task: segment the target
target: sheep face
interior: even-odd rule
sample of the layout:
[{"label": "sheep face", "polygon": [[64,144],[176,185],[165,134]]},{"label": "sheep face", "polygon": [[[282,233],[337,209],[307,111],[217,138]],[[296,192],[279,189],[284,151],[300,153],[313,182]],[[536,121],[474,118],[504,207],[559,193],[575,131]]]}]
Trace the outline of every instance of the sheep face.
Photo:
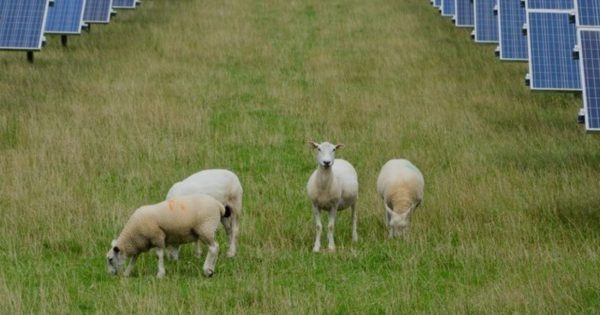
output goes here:
[{"label": "sheep face", "polygon": [[341,144],[337,144],[335,145],[328,142],[318,143],[314,142],[310,142],[313,148],[317,150],[317,154],[316,158],[317,160],[317,164],[321,167],[325,169],[329,169],[333,164],[335,160],[335,154],[336,150],[344,146]]},{"label": "sheep face", "polygon": [[116,246],[116,240],[113,240],[111,244],[111,248],[108,252],[106,256],[107,258],[107,269],[110,274],[116,274],[120,266],[124,263],[126,258],[123,252],[120,248]]},{"label": "sheep face", "polygon": [[408,213],[400,214],[396,213],[392,211],[388,211],[389,225],[389,234],[390,238],[395,238],[400,236],[404,236],[407,231],[409,226],[409,222]]}]

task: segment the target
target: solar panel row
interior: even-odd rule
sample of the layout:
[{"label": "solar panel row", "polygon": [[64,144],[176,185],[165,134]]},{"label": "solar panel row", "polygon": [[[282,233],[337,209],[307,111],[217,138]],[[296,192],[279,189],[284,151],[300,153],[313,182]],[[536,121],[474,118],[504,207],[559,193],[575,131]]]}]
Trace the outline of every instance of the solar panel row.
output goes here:
[{"label": "solar panel row", "polygon": [[577,17],[577,26],[600,26],[600,0],[577,0],[575,3],[576,7]]},{"label": "solar panel row", "polygon": [[113,0],[113,8],[127,8],[132,9],[130,8],[135,8],[137,3],[137,0]]},{"label": "solar panel row", "polygon": [[84,25],[83,20],[83,11],[85,7],[86,0],[55,0],[55,4],[48,9],[48,13],[45,31],[46,33],[57,34],[77,34],[81,33],[82,26]]},{"label": "solar panel row", "polygon": [[454,16],[455,12],[455,0],[442,0],[441,13],[442,16]]},{"label": "solar panel row", "polygon": [[454,18],[456,26],[463,27],[474,27],[474,9],[472,0],[455,0],[455,16]]},{"label": "solar panel row", "polygon": [[527,10],[528,37],[529,55],[530,60],[529,65],[529,72],[531,81],[530,86],[533,89],[548,90],[580,90],[581,88],[579,68],[578,63],[574,59],[572,53],[577,41],[575,24],[570,22],[570,14],[568,11],[562,12],[558,11],[534,10]]},{"label": "solar panel row", "polygon": [[527,9],[543,9],[558,10],[562,10],[573,9],[574,5],[573,0],[525,0],[527,1],[526,5]]},{"label": "solar panel row", "polygon": [[482,43],[498,43],[498,23],[496,14],[494,12],[494,8],[496,5],[496,0],[474,0],[474,19],[475,41]]},{"label": "solar panel row", "polygon": [[83,18],[84,22],[89,23],[109,23],[111,15],[112,7],[112,0],[87,0]]},{"label": "solar panel row", "polygon": [[600,131],[600,28],[579,28],[578,32],[580,55],[581,78],[586,130],[591,131]]},{"label": "solar panel row", "polygon": [[505,60],[519,60],[524,61],[528,60],[528,55],[527,38],[522,31],[523,26],[526,22],[526,12],[525,8],[521,6],[521,0],[498,0],[498,12],[499,34],[499,43],[500,59]]},{"label": "solar panel row", "polygon": [[23,50],[41,50],[43,39],[43,35],[49,2],[37,0],[13,0],[9,1],[0,1],[0,49]]}]

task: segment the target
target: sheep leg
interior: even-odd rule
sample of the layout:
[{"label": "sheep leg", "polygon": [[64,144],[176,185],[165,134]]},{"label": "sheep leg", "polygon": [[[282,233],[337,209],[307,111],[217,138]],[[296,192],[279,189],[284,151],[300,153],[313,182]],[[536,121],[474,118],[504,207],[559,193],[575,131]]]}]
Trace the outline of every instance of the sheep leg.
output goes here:
[{"label": "sheep leg", "polygon": [[199,240],[198,239],[195,243],[195,247],[194,254],[196,257],[201,257],[202,253],[202,242]]},{"label": "sheep leg", "polygon": [[158,270],[157,277],[159,278],[163,278],[165,275],[166,274],[164,264],[164,249],[162,248],[158,248],[157,247],[156,252],[158,259]]},{"label": "sheep leg", "polygon": [[321,243],[321,238],[322,226],[320,213],[320,209],[313,205],[313,211],[316,227],[316,237],[313,249],[313,252],[318,252],[320,251]]},{"label": "sheep leg", "polygon": [[335,208],[333,208],[329,210],[328,223],[328,229],[327,233],[328,241],[328,247],[329,251],[333,252],[335,251],[334,232],[337,208],[333,207]]},{"label": "sheep leg", "polygon": [[218,256],[219,246],[217,242],[213,239],[208,242],[208,251],[203,267],[203,271],[205,276],[207,277],[211,277],[214,273],[216,263]]},{"label": "sheep leg", "polygon": [[135,265],[137,257],[137,255],[133,256],[131,256],[127,267],[123,274],[124,277],[129,277]]},{"label": "sheep leg", "polygon": [[236,252],[237,240],[239,233],[239,219],[236,214],[232,214],[230,218],[231,230],[230,229],[229,240],[229,247],[227,253],[227,257],[231,257],[235,256]]},{"label": "sheep leg", "polygon": [[358,241],[357,226],[357,218],[356,205],[354,204],[353,203],[351,207],[352,211],[352,240],[353,242],[357,242]]}]

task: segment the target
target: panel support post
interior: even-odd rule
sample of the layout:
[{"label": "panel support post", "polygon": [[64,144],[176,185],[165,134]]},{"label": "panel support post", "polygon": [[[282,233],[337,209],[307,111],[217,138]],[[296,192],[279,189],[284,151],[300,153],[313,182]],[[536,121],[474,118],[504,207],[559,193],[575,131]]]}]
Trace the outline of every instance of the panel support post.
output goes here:
[{"label": "panel support post", "polygon": [[61,43],[63,47],[67,47],[68,39],[67,35],[61,35]]},{"label": "panel support post", "polygon": [[34,61],[34,52],[32,51],[27,51],[27,58],[28,62],[33,63]]}]

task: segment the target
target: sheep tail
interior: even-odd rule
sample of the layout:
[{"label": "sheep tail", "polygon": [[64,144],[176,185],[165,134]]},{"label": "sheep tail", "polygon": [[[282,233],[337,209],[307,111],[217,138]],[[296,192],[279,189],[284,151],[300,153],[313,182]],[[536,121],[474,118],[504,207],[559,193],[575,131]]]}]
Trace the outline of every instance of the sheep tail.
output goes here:
[{"label": "sheep tail", "polygon": [[225,205],[225,211],[222,216],[226,218],[231,216],[232,210],[232,209],[229,205]]}]

